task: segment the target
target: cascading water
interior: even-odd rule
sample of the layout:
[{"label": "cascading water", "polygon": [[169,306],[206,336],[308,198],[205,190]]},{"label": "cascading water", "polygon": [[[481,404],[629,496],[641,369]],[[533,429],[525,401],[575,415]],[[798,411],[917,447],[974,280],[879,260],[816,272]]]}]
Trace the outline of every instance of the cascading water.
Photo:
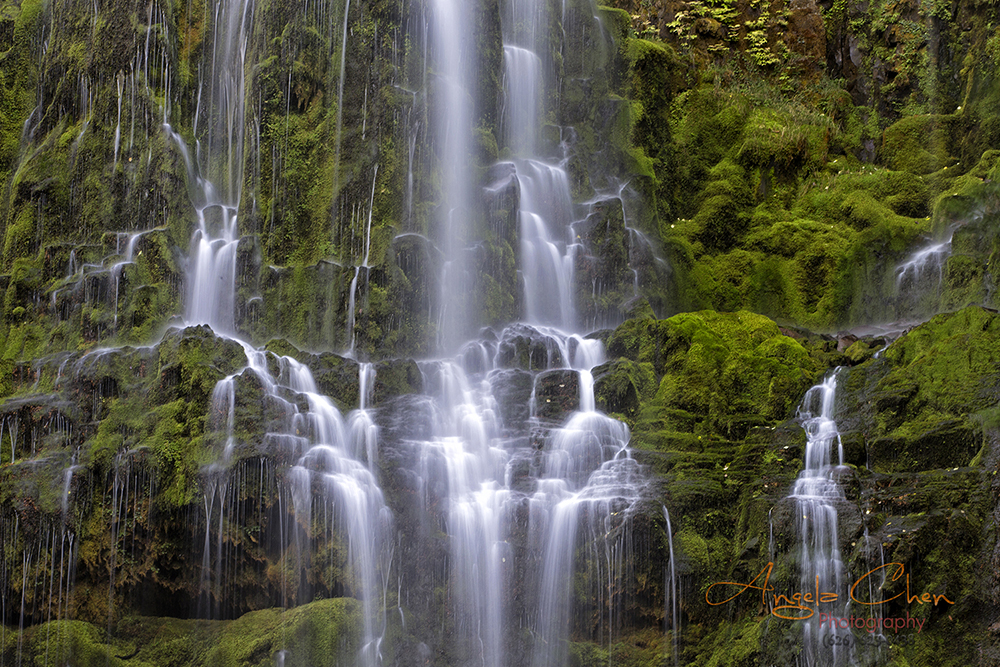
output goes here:
[{"label": "cascading water", "polygon": [[[572,227],[574,213],[567,174],[561,166],[536,158],[548,76],[547,4],[536,0],[514,0],[502,10],[505,70],[503,97],[504,142],[517,156],[509,172],[518,185],[522,276],[527,324],[510,326],[495,336],[465,344],[457,358],[425,363],[421,366],[431,402],[426,420],[403,436],[415,447],[423,515],[439,516],[447,537],[447,582],[453,626],[448,635],[457,663],[500,667],[511,664],[557,667],[565,663],[575,605],[573,579],[577,565],[575,545],[580,541],[598,564],[598,587],[603,590],[624,571],[629,514],[643,493],[644,475],[628,452],[629,428],[597,411],[592,370],[604,360],[602,343],[574,334],[573,258]],[[467,249],[473,241],[469,224],[468,141],[473,112],[464,45],[475,32],[470,17],[448,0],[433,2],[432,51],[438,65],[438,138],[442,161],[444,202],[440,224],[444,240],[439,349],[456,350],[456,338],[469,329],[468,313],[462,302]],[[535,397],[557,379],[564,390],[570,377],[578,388],[568,415],[553,423]],[[511,380],[528,376],[534,389],[517,400],[532,399],[529,415],[510,408]],[[614,603],[603,598],[587,601],[613,626]],[[433,531],[424,526],[418,541],[433,549]],[[526,365],[520,351],[530,346]],[[524,646],[523,631],[532,639]]]},{"label": "cascading water", "polygon": [[469,4],[463,0],[431,0],[432,21],[431,34],[432,55],[438,74],[433,93],[435,101],[435,128],[441,174],[442,201],[438,211],[439,244],[444,256],[440,284],[438,325],[440,329],[438,347],[446,351],[455,351],[468,331],[468,305],[463,297],[469,284],[467,250],[469,242],[468,219],[471,213],[471,184],[469,171],[473,119],[471,54],[467,45],[474,42],[475,34]]},{"label": "cascading water", "polygon": [[[389,409],[374,405],[376,373],[372,364],[358,363],[359,407],[345,418],[304,363],[258,348],[248,342],[237,321],[237,251],[241,238],[245,129],[260,122],[247,91],[248,45],[255,14],[253,0],[217,0],[206,13],[213,27],[204,49],[194,130],[197,143],[191,147],[164,119],[163,131],[184,158],[196,221],[187,260],[182,321],[189,335],[224,343],[246,357],[242,367],[215,384],[205,437],[214,459],[200,471],[204,525],[193,550],[202,574],[191,607],[201,617],[225,619],[260,605],[236,600],[246,588],[237,545],[249,522],[272,525],[260,541],[275,549],[284,605],[309,602],[313,593],[348,595],[361,601],[363,629],[357,664],[373,667],[387,661],[383,653],[389,630],[387,580],[395,573],[400,627],[408,623],[404,608],[418,592],[393,552],[404,543],[446,543],[438,582],[447,592],[449,634],[431,637],[436,630],[414,629],[416,646],[454,644],[464,665],[559,667],[568,660],[570,636],[584,615],[594,615],[603,629],[621,622],[621,603],[614,591],[630,563],[630,519],[644,493],[645,475],[628,450],[629,428],[597,410],[594,369],[605,361],[602,343],[580,334],[574,304],[574,209],[566,168],[541,142],[545,105],[553,98],[549,7],[541,0],[518,0],[505,7],[505,31],[504,140],[512,156],[519,195],[520,257],[526,324],[515,324],[463,345],[464,336],[478,328],[462,299],[472,267],[467,254],[477,243],[468,224],[476,195],[470,165],[475,108],[470,62],[477,20],[466,2],[435,0],[430,5],[430,59],[435,65],[430,99],[439,102],[432,132],[441,165],[441,202],[437,231],[444,257],[438,315],[439,349],[458,356],[419,365],[428,394],[411,398],[430,413],[424,428],[396,432],[392,447],[417,450],[416,464],[400,473],[412,481],[426,524],[403,528],[382,479],[382,427]],[[136,538],[125,527],[152,496],[144,449],[122,449],[114,459],[111,489],[113,544]],[[365,254],[350,286],[348,324],[353,342],[353,306],[361,269],[368,269],[378,164],[361,215]],[[135,76],[119,79],[113,166],[131,159],[121,124],[121,103]],[[310,581],[312,558],[339,559],[336,583]],[[132,260],[139,235],[131,235],[111,273],[117,277]],[[349,6],[344,2],[339,91],[342,98]],[[74,556],[74,534],[53,532],[50,542]],[[66,498],[76,481],[74,457],[60,479]],[[25,444],[14,431],[9,436],[12,461],[25,455]],[[261,438],[249,438],[243,421],[253,412],[260,423]],[[51,580],[68,593],[72,576],[61,568]],[[279,664],[298,656],[283,648],[274,657]],[[83,356],[94,359],[122,353],[103,349]],[[602,629],[598,641],[611,644],[615,631]],[[2,577],[27,576],[27,563],[22,572],[2,571]],[[577,574],[590,588],[576,590]],[[114,579],[108,601],[116,602]],[[70,273],[79,271],[73,254]]]},{"label": "cascading water", "polygon": [[[837,470],[843,467],[843,447],[834,417],[836,408],[836,392],[839,368],[821,383],[809,389],[797,413],[807,436],[804,467],[788,496],[796,502],[796,524],[799,537],[800,590],[836,594],[837,601],[848,599],[838,535],[838,505],[845,502],[844,493],[835,477]],[[824,641],[823,633],[839,635],[845,632],[837,628],[821,627],[818,613],[802,623],[804,664],[808,667],[836,667],[849,664],[852,658],[851,641]],[[822,612],[845,616],[842,609],[829,609]],[[833,463],[833,449],[836,449],[837,462]]]},{"label": "cascading water", "polygon": [[529,321],[573,329],[576,325],[573,292],[574,255],[578,246],[561,241],[549,229],[563,230],[571,236],[572,207],[567,174],[563,168],[532,160],[524,160],[516,163],[518,181],[521,194],[520,218],[521,228],[522,273],[524,282],[527,317]]},{"label": "cascading water", "polygon": [[[219,428],[225,435],[217,461],[206,468],[205,525],[202,584],[203,615],[219,616],[227,594],[226,537],[232,518],[232,467],[238,443],[234,435],[237,378],[254,377],[268,398],[270,429],[261,444],[264,453],[296,460],[278,494],[290,499],[297,525],[282,530],[283,551],[296,553],[296,572],[304,572],[314,537],[329,542],[339,535],[346,537],[347,558],[352,574],[351,594],[363,602],[363,630],[359,664],[369,666],[380,664],[385,621],[377,606],[380,599],[381,571],[390,567],[383,537],[391,532],[392,521],[376,477],[377,431],[366,409],[375,372],[369,364],[360,366],[361,408],[349,417],[349,427],[331,400],[320,392],[309,369],[294,359],[265,352],[236,337],[248,360],[245,369],[222,380],[212,393],[213,413],[226,416]],[[220,336],[235,337],[236,250],[239,243],[238,213],[242,180],[246,51],[252,4],[247,0],[221,0],[217,5],[208,99],[203,107],[200,97],[198,118],[206,125],[204,150],[197,151],[205,178],[195,173],[188,157],[189,179],[198,185],[194,199],[198,222],[191,244],[185,324],[207,324]],[[300,600],[309,595],[299,580],[288,582],[289,590],[284,597]],[[363,266],[367,266],[371,217],[368,211]]]},{"label": "cascading water", "polygon": [[520,196],[519,214],[521,265],[526,306],[526,317],[529,322],[557,326],[570,330],[576,328],[573,287],[574,256],[578,247],[573,241],[573,209],[568,175],[561,164],[548,162],[539,158],[538,131],[545,113],[544,102],[548,94],[550,51],[554,46],[549,44],[547,26],[549,19],[546,4],[535,0],[510,0],[503,16],[504,56],[503,138],[512,154],[518,157],[513,163]]},{"label": "cascading water", "polygon": [[[574,545],[580,540],[607,566],[599,566],[601,588],[621,573],[620,553],[630,512],[642,495],[644,475],[627,450],[629,432],[627,426],[596,411],[591,368],[604,360],[601,342],[549,329],[516,325],[502,332],[498,341],[469,344],[460,364],[450,360],[423,363],[425,386],[431,387],[432,417],[424,432],[409,434],[419,451],[418,472],[425,513],[444,503],[443,518],[449,543],[449,584],[456,625],[451,639],[476,664],[497,665],[530,663],[539,667],[564,664],[574,604],[572,579],[576,564]],[[535,384],[578,376],[576,405],[563,426],[545,423],[536,412],[520,427],[504,416],[510,412],[498,402],[509,376],[510,349],[522,343],[527,332],[549,351],[532,379]],[[534,639],[528,655],[512,656],[509,646],[516,624],[528,627]],[[525,588],[537,592],[517,601],[506,592]],[[533,448],[531,433],[541,434],[545,445]]]}]

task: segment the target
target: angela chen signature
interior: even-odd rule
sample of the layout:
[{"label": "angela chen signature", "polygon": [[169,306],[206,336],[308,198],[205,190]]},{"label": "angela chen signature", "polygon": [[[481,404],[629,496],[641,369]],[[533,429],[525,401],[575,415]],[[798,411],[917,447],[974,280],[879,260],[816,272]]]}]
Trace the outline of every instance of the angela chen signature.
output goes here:
[{"label": "angela chen signature", "polygon": [[[730,602],[750,590],[760,591],[761,602],[762,606],[771,608],[771,613],[776,617],[788,620],[803,620],[808,619],[818,612],[819,605],[837,602],[840,596],[837,592],[821,591],[818,575],[813,590],[797,592],[789,596],[775,593],[774,588],[769,582],[774,566],[774,562],[770,562],[748,583],[730,582],[726,581],[713,583],[706,591],[706,603],[715,606]],[[924,593],[917,595],[910,594],[910,579],[903,563],[888,563],[871,570],[855,581],[849,591],[850,599],[856,603],[868,606],[879,606],[905,597],[905,604],[931,604],[935,606],[942,602],[949,604],[955,604],[943,594]],[[886,599],[871,601],[861,600],[856,594],[859,587],[868,582],[869,578],[882,572],[885,569],[885,582],[896,582],[905,576],[905,591]],[[716,587],[735,587],[721,589],[715,593],[714,597],[718,597],[723,591],[733,593],[723,600],[713,600],[713,592]]]}]

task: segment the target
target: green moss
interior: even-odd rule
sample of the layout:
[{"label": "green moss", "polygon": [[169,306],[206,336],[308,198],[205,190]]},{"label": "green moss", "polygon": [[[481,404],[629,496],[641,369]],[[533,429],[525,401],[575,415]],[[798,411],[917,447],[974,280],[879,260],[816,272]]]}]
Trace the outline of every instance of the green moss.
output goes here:
[{"label": "green moss", "polygon": [[3,69],[0,73],[0,171],[0,184],[6,184],[16,162],[19,144],[24,123],[33,105],[37,88],[38,60],[34,47],[41,21],[45,4],[43,0],[27,0],[16,5],[9,3],[4,5],[4,24],[11,21],[10,12],[13,12],[13,26],[3,28],[11,30],[10,44],[2,54]]},{"label": "green moss", "polygon": [[80,621],[52,621],[36,628],[29,634],[26,655],[21,658],[31,660],[31,664],[45,667],[68,664],[73,664],[87,667],[101,665],[120,667],[127,664],[116,655],[106,639],[106,634],[93,625]]},{"label": "green moss", "polygon": [[957,162],[951,155],[951,137],[955,134],[954,116],[928,115],[905,117],[885,130],[882,152],[885,160],[890,168],[921,175],[931,173]]},{"label": "green moss", "polygon": [[[111,634],[95,625],[81,621],[52,621],[26,629],[21,656],[26,663],[41,666],[72,664],[87,667],[110,665],[117,667],[180,667],[184,666],[267,667],[274,665],[280,651],[286,666],[334,665],[354,658],[358,648],[359,605],[356,600],[341,598],[317,601],[288,610],[270,609],[249,613],[233,621],[184,620],[165,618],[127,617],[113,626]],[[13,640],[0,648],[5,659],[16,661],[18,647],[17,634],[12,631],[5,634]]]},{"label": "green moss", "polygon": [[18,213],[6,230],[4,238],[4,249],[3,253],[5,266],[11,267],[15,259],[32,256],[37,250],[37,233],[34,212],[31,207],[24,207]]},{"label": "green moss", "polygon": [[828,121],[815,124],[797,124],[788,116],[771,109],[754,109],[747,120],[743,142],[736,154],[737,161],[748,167],[766,167],[785,172],[801,169],[808,173],[824,165],[827,159],[827,143],[832,124]]},{"label": "green moss", "polygon": [[883,381],[886,386],[910,381],[916,384],[923,400],[945,411],[966,411],[979,400],[983,380],[996,374],[996,363],[1000,358],[1000,348],[995,339],[1000,323],[996,313],[977,307],[969,307],[957,313],[940,315],[910,332],[885,351],[886,360],[899,368]]},{"label": "green moss", "polygon": [[[703,312],[678,315],[663,321],[639,320],[626,322],[614,331],[608,341],[608,353],[650,365],[660,381],[653,405],[672,430],[693,430],[700,434],[716,434],[741,437],[754,425],[772,424],[789,417],[795,403],[823,369],[798,341],[782,335],[774,322],[763,316],[745,312],[727,313]],[[679,419],[677,412],[698,416],[693,424]],[[644,414],[644,420],[655,419],[654,414]]]},{"label": "green moss", "polygon": [[235,667],[246,665],[265,667],[274,664],[277,653],[284,650],[284,665],[306,666],[339,664],[338,657],[352,658],[357,648],[357,633],[359,605],[355,600],[341,598],[319,601],[286,611],[275,609],[252,612],[225,626],[212,647],[206,653],[202,664]]},{"label": "green moss", "polygon": [[714,634],[709,635],[703,643],[697,647],[697,653],[709,657],[704,664],[709,667],[715,667],[724,665],[738,667],[753,665],[757,664],[761,645],[762,625],[767,621],[747,618],[737,622],[723,622]]}]

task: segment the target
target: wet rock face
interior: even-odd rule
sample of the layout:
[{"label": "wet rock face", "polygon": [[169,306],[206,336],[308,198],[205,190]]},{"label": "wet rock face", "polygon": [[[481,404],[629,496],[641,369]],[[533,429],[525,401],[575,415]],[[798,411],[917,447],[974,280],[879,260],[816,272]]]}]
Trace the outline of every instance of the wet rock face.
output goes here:
[{"label": "wet rock face", "polygon": [[[817,328],[954,309],[991,299],[998,201],[995,24],[992,8],[911,3],[700,3],[617,0],[634,15],[571,0],[550,27],[564,41],[547,56],[563,78],[541,132],[553,158],[564,159],[577,209],[577,304],[584,327],[623,325],[608,336],[609,362],[594,371],[597,407],[625,419],[663,491],[632,525],[618,517],[604,529],[616,534],[638,527],[623,560],[634,567],[637,594],[609,591],[596,617],[576,618],[573,647],[572,664],[651,664],[668,653],[660,639],[668,538],[673,538],[684,592],[759,571],[774,556],[785,584],[796,585],[794,521],[786,497],[804,456],[801,428],[788,420],[805,389],[833,365],[852,364],[840,414],[847,470],[837,474],[847,496],[839,536],[852,569],[886,558],[921,564],[920,585],[970,601],[945,618],[932,610],[930,639],[905,656],[912,665],[944,659],[937,647],[987,635],[976,615],[997,605],[973,588],[997,560],[986,552],[996,490],[981,478],[995,465],[998,388],[995,314],[972,308],[915,329],[875,358],[880,342],[793,335],[741,307]],[[187,168],[196,140],[211,153],[199,73],[215,45],[206,12],[188,5],[104,3],[93,18],[66,4],[27,1],[0,5],[0,290],[0,533],[3,600],[28,600],[25,620],[7,606],[7,626],[42,624],[51,605],[54,565],[72,542],[80,560],[75,597],[55,605],[95,624],[40,625],[23,638],[27,658],[64,631],[105,665],[136,649],[120,639],[135,636],[139,660],[169,654],[176,664],[243,662],[313,664],[339,646],[354,657],[357,604],[317,601],[299,617],[258,612],[215,646],[196,650],[157,643],[192,627],[159,619],[162,635],[125,624],[103,639],[113,609],[167,616],[226,614],[355,593],[343,544],[331,539],[296,582],[294,559],[275,543],[317,538],[325,528],[295,516],[279,490],[304,438],[286,424],[290,406],[304,412],[308,398],[288,389],[272,395],[246,364],[243,347],[203,327],[179,328],[199,185]],[[240,188],[235,329],[267,347],[269,371],[277,375],[283,354],[310,366],[319,389],[345,411],[359,405],[359,362],[329,349],[376,361],[370,406],[383,443],[378,467],[391,511],[407,535],[432,525],[426,542],[401,540],[395,558],[412,598],[394,601],[411,636],[449,638],[457,623],[444,586],[450,545],[443,529],[447,489],[420,487],[418,441],[430,439],[436,418],[419,363],[405,358],[433,352],[443,257],[432,229],[442,189],[428,130],[423,4],[360,0],[349,4],[257,2],[249,38],[245,175],[223,186]],[[465,214],[485,239],[468,250],[470,331],[487,324],[498,331],[462,352],[465,368],[488,377],[505,437],[528,452],[508,464],[513,492],[532,494],[550,433],[579,407],[579,375],[563,369],[575,354],[538,328],[504,325],[524,312],[518,268],[520,187],[502,146],[497,91],[502,89],[501,3],[476,3],[476,135],[469,167],[484,190]],[[749,607],[710,608],[688,593],[683,603],[681,663],[792,663]],[[934,229],[960,224],[928,303],[886,298],[896,268]],[[529,573],[540,547],[526,543],[532,510],[525,501],[511,512],[516,567]],[[609,573],[585,569],[602,559],[586,547],[571,587],[583,606]],[[220,593],[204,591],[199,579],[207,540],[231,568]],[[396,625],[385,636],[407,647],[404,663],[462,662],[444,648],[398,638]],[[229,413],[212,402],[216,386],[234,375],[232,468],[210,469],[228,446]],[[628,617],[657,632],[632,639],[604,622]],[[529,663],[524,637],[509,637],[515,664]],[[706,307],[724,310],[659,321],[652,315]],[[532,581],[521,580],[510,600],[539,595]],[[661,505],[675,513],[674,535],[667,535]],[[210,207],[206,226],[220,227],[220,209]],[[823,69],[840,84],[815,85]],[[223,521],[223,504],[244,522]]]},{"label": "wet rock face", "polygon": [[637,231],[629,229],[625,220],[623,199],[608,199],[594,203],[588,216],[572,228],[577,240],[584,244],[585,252],[577,259],[576,286],[576,301],[583,305],[580,317],[597,327],[612,326],[622,320],[629,301],[640,296],[636,288],[641,270],[649,277],[655,275],[652,255]]},{"label": "wet rock face", "polygon": [[530,417],[531,396],[535,386],[534,376],[526,371],[515,369],[505,369],[494,372],[490,377],[490,383],[493,394],[497,402],[503,424],[513,433],[523,431]]},{"label": "wet rock face", "polygon": [[580,392],[579,385],[579,373],[571,370],[553,370],[541,373],[536,376],[534,390],[536,416],[545,422],[556,424],[563,422],[574,411],[578,409]]},{"label": "wet rock face", "polygon": [[566,363],[562,356],[562,352],[556,341],[550,336],[528,325],[516,324],[505,328],[500,338],[497,351],[497,365],[504,368],[515,368],[528,371],[537,371]]}]

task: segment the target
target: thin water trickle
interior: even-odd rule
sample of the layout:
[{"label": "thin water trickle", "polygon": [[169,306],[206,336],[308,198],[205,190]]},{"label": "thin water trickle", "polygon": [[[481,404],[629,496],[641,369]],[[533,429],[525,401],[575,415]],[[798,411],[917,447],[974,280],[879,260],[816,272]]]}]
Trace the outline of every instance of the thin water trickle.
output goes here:
[{"label": "thin water trickle", "polygon": [[[845,503],[844,493],[834,475],[844,465],[843,447],[835,419],[837,384],[841,369],[839,367],[820,384],[809,389],[797,413],[807,436],[804,467],[793,486],[790,496],[796,502],[796,525],[799,538],[800,591],[816,590],[836,594],[836,600],[848,600],[844,567],[839,542],[838,505]],[[853,656],[850,641],[839,636],[851,633],[837,628],[823,628],[819,622],[819,613],[801,623],[803,634],[803,658],[807,667],[840,667],[851,663]],[[831,602],[831,608],[823,612],[844,616],[846,610]],[[829,635],[837,636],[841,641],[829,641]]]},{"label": "thin water trickle", "polygon": [[672,645],[672,660],[674,667],[679,667],[680,663],[679,652],[679,635],[680,631],[678,587],[672,528],[669,512],[664,505],[663,510],[666,526],[666,532],[668,540],[669,554],[669,568],[668,581],[665,587],[665,615],[668,619]]},{"label": "thin water trickle", "polygon": [[908,259],[896,268],[896,288],[898,292],[918,289],[922,280],[927,276],[936,277],[936,285],[942,282],[945,264],[952,251],[952,239],[957,228],[953,225],[944,239],[940,240],[933,240],[913,253]]},{"label": "thin water trickle", "polygon": [[941,296],[945,286],[945,276],[948,263],[953,251],[952,242],[957,231],[966,224],[974,223],[982,218],[983,211],[979,210],[972,213],[968,218],[953,224],[920,247],[895,268],[895,281],[896,317],[900,319],[921,320],[936,314],[942,309]]},{"label": "thin water trickle", "polygon": [[349,288],[347,322],[348,330],[347,335],[349,343],[346,353],[348,357],[353,357],[355,353],[356,331],[355,332],[356,320],[355,316],[356,306],[357,283],[362,269],[366,271],[366,278],[369,268],[369,264],[371,241],[371,229],[374,206],[374,198],[378,172],[378,163],[373,171],[371,192],[363,239],[363,254],[360,265],[356,266],[354,275]]},{"label": "thin water trickle", "polygon": [[345,5],[343,26],[341,40],[340,65],[337,105],[336,132],[336,143],[334,169],[334,197],[338,195],[340,188],[339,172],[340,166],[340,156],[342,144],[343,95],[346,72],[347,41],[348,33],[348,22],[350,11],[350,0],[346,0]]},{"label": "thin water trickle", "polygon": [[116,79],[117,101],[117,118],[114,136],[113,153],[113,171],[117,168],[121,136],[121,119],[122,97],[124,85],[124,75],[121,72]]}]

